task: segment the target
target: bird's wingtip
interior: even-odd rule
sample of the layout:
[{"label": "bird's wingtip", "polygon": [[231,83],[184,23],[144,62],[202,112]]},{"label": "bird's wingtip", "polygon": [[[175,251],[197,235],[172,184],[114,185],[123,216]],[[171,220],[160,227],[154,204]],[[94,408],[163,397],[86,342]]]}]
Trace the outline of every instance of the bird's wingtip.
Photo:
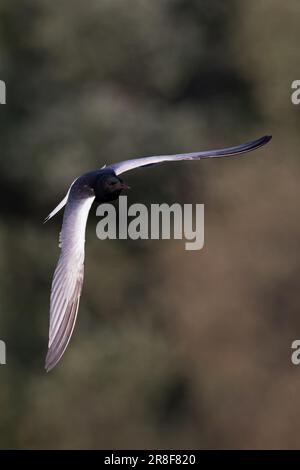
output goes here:
[{"label": "bird's wingtip", "polygon": [[51,370],[49,366],[49,364],[46,356],[45,365],[44,363],[44,368],[47,374],[50,370]]},{"label": "bird's wingtip", "polygon": [[46,356],[44,368],[47,373],[51,371],[56,365],[58,361],[53,360],[52,354],[51,353],[49,348]]},{"label": "bird's wingtip", "polygon": [[56,364],[54,364],[56,363],[52,364],[46,359],[44,368],[45,368],[46,373],[48,373],[54,368]]},{"label": "bird's wingtip", "polygon": [[[254,145],[254,149],[255,147],[257,148],[261,147],[265,145],[272,139],[272,135],[265,135],[252,142]],[[251,142],[250,143],[251,145]]]}]

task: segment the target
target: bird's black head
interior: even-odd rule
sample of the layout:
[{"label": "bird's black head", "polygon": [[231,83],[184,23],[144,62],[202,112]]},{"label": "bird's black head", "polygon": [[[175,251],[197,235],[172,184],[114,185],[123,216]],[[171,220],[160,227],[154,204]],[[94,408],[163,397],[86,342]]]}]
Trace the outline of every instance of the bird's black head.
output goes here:
[{"label": "bird's black head", "polygon": [[123,183],[122,179],[117,176],[113,173],[102,173],[97,179],[95,183],[95,189],[94,187],[96,199],[99,202],[107,202],[115,200],[119,197],[122,190],[125,189],[129,189],[129,186]]}]

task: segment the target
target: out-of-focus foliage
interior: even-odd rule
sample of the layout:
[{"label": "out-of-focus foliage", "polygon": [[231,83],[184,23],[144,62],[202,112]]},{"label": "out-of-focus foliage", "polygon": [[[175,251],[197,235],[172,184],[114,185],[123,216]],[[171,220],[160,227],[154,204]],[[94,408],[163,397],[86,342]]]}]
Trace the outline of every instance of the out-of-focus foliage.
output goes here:
[{"label": "out-of-focus foliage", "polygon": [[[291,342],[300,336],[300,225],[299,218],[300,190],[299,138],[300,109],[290,103],[290,84],[299,77],[299,2],[216,0],[88,0],[84,1],[2,0],[0,7],[0,78],[7,83],[7,105],[0,106],[1,136],[0,181],[1,190],[0,255],[1,297],[0,338],[7,342],[7,366],[0,366],[0,448],[257,448],[300,447],[300,435],[298,426],[300,371],[290,363]],[[269,146],[244,158],[177,164],[142,170],[125,176],[132,189],[129,201],[205,203],[205,250],[187,253],[182,241],[98,241],[94,208],[87,229],[86,274],[77,327],[63,361],[48,375],[43,369],[47,338],[50,281],[58,254],[57,242],[61,216],[43,226],[42,220],[61,198],[72,180],[81,172],[132,156],[188,151],[236,144],[270,132],[275,137]]]}]

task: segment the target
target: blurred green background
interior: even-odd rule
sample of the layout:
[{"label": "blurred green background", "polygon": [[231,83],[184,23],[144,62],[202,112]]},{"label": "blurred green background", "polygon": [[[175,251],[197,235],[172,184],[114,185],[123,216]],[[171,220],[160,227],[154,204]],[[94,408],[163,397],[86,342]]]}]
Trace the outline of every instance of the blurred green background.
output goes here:
[{"label": "blurred green background", "polygon": [[[291,81],[299,79],[300,1],[134,0],[13,1],[3,0],[0,5],[0,78],[7,84],[7,105],[0,106],[1,134],[0,181],[1,192],[0,249],[0,338],[7,343],[7,366],[0,366],[0,448],[122,448],[300,448],[300,369],[291,364],[291,342],[300,338],[300,191],[299,134],[300,108],[291,104]],[[43,370],[47,344],[50,283],[57,259],[61,214],[44,226],[43,218],[55,207],[76,175],[104,164],[136,156],[193,151],[235,145],[267,133],[274,134],[271,144],[242,158],[172,164],[128,173],[125,179],[132,188],[128,202],[205,203],[205,248],[201,251],[185,252],[183,241],[98,241],[95,231],[97,220],[93,206],[87,229],[85,282],[76,328],[69,347],[60,364],[48,375]]]}]

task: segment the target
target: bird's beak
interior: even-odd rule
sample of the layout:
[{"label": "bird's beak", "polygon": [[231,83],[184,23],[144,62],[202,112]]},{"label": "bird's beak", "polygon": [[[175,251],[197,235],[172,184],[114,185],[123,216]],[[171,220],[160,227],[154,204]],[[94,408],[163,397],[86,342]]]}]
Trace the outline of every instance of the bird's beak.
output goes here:
[{"label": "bird's beak", "polygon": [[130,185],[129,187],[128,185],[124,183],[120,183],[118,187],[118,189],[125,190],[130,189]]}]

